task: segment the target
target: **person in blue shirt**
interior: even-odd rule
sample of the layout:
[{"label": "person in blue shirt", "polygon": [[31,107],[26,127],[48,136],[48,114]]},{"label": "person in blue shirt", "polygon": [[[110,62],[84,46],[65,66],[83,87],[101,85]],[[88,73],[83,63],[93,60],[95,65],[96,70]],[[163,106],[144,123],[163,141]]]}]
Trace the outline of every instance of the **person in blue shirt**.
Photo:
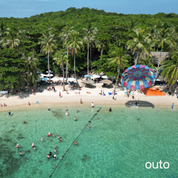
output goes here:
[{"label": "person in blue shirt", "polygon": [[172,110],[174,107],[174,103],[172,103]]}]

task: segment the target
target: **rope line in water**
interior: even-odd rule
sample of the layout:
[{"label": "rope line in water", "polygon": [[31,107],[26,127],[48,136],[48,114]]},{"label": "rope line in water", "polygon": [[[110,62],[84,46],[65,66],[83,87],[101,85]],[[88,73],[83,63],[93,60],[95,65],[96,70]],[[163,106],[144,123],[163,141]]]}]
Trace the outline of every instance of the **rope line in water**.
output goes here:
[{"label": "rope line in water", "polygon": [[[139,108],[138,110],[138,117],[139,121],[138,119],[139,123],[139,127],[140,135],[141,145],[142,157],[142,161],[144,166],[143,153],[143,149],[142,142],[141,129],[139,115]],[[143,165],[143,168],[144,178],[145,178],[145,170]]]},{"label": "rope line in water", "polygon": [[[86,124],[82,130],[73,142],[72,143],[69,148],[68,148],[64,154],[55,168],[51,174],[50,176],[51,178],[57,168],[60,164],[67,153],[70,149],[74,143],[75,140],[77,140],[77,139],[81,134],[84,130],[86,128],[87,124]],[[97,114],[96,112],[93,116],[88,122],[92,120]],[[98,112],[102,109],[100,108],[96,111]]]}]

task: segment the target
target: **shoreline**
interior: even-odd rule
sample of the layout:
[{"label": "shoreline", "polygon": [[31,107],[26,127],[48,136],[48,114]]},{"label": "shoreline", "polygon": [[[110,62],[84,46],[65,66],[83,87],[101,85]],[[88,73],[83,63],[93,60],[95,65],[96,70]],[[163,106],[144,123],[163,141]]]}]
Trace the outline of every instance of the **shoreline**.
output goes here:
[{"label": "shoreline", "polygon": [[[118,99],[113,101],[112,96],[91,95],[91,96],[84,95],[70,96],[64,96],[61,98],[54,96],[35,95],[31,95],[31,96],[21,99],[16,96],[11,97],[7,98],[3,97],[0,98],[0,103],[6,103],[8,107],[4,107],[4,106],[0,108],[0,113],[3,112],[11,110],[12,111],[31,110],[42,109],[50,107],[51,109],[54,108],[61,108],[67,106],[68,108],[71,107],[91,107],[91,102],[94,102],[96,108],[97,107],[119,107],[128,108],[125,104],[129,101],[133,101],[135,100],[130,97],[128,98],[124,96],[114,95]],[[145,96],[141,95],[143,96],[135,96],[136,100],[143,101],[146,101],[152,104],[153,104],[154,108],[171,108],[172,103],[174,103],[175,107],[178,106],[178,99],[174,96],[175,97],[169,96]],[[80,98],[82,98],[83,103],[81,105],[80,102]],[[36,101],[39,101],[39,104],[35,104]],[[32,103],[29,107],[28,102]]]}]

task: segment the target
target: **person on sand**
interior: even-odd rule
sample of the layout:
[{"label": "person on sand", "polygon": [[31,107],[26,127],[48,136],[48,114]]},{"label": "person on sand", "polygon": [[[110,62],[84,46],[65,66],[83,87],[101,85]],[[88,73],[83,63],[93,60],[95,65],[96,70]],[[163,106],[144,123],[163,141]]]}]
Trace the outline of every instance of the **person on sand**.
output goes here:
[{"label": "person on sand", "polygon": [[59,96],[61,99],[61,92],[59,92]]},{"label": "person on sand", "polygon": [[132,95],[132,99],[134,99],[134,92]]},{"label": "person on sand", "polygon": [[94,103],[92,101],[91,103],[91,107],[93,108],[94,107]]},{"label": "person on sand", "polygon": [[29,101],[28,103],[29,107],[31,104]]},{"label": "person on sand", "polygon": [[74,118],[74,121],[77,121],[76,115]]},{"label": "person on sand", "polygon": [[5,108],[7,106],[5,102],[4,105]]},{"label": "person on sand", "polygon": [[80,98],[80,104],[82,104],[82,98]]},{"label": "person on sand", "polygon": [[0,105],[2,108],[3,106],[3,104]]}]

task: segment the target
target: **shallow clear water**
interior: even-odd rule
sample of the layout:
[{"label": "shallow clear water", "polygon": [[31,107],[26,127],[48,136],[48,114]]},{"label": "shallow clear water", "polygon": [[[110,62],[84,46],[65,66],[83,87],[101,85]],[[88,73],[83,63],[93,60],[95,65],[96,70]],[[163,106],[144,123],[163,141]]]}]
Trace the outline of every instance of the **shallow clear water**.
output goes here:
[{"label": "shallow clear water", "polygon": [[[127,178],[151,178],[156,177],[165,178],[169,177],[171,178],[178,177],[178,172],[177,168],[178,164],[177,142],[178,132],[177,134],[178,116],[177,118],[178,111],[169,109],[127,108],[120,108],[114,107],[112,113],[105,113],[106,107],[97,112],[98,108],[79,108],[80,113],[76,113],[77,108],[69,108],[69,116],[65,116],[65,112],[64,108],[52,109],[50,112],[44,109],[29,111],[14,111],[10,118],[6,112],[0,113],[0,152],[1,156],[0,161],[0,177],[15,178],[24,177],[29,178],[48,177],[52,174],[52,177],[71,178],[78,178],[82,177],[91,178],[97,177],[108,178],[116,178],[120,177]],[[170,169],[145,169],[145,162],[160,162],[170,162]],[[46,156],[50,151],[54,154],[54,145],[57,144],[57,160],[52,159],[48,160]],[[98,121],[95,116],[91,122],[91,128],[89,131],[85,125],[92,117],[96,113],[100,117]],[[80,146],[74,145],[70,146],[79,134],[77,141]],[[59,165],[60,159],[69,147],[70,148],[66,155]],[[56,137],[47,137],[48,132],[54,133]],[[35,152],[31,147],[32,142],[37,146]],[[63,142],[59,142],[57,135],[62,136]],[[19,157],[19,151],[25,152],[24,156]],[[16,143],[20,144],[20,149],[16,148]],[[74,122],[74,116],[77,116],[78,121]],[[27,125],[22,123],[23,119],[27,121]],[[44,142],[39,141],[43,136]],[[81,134],[82,128],[84,130]]]}]

